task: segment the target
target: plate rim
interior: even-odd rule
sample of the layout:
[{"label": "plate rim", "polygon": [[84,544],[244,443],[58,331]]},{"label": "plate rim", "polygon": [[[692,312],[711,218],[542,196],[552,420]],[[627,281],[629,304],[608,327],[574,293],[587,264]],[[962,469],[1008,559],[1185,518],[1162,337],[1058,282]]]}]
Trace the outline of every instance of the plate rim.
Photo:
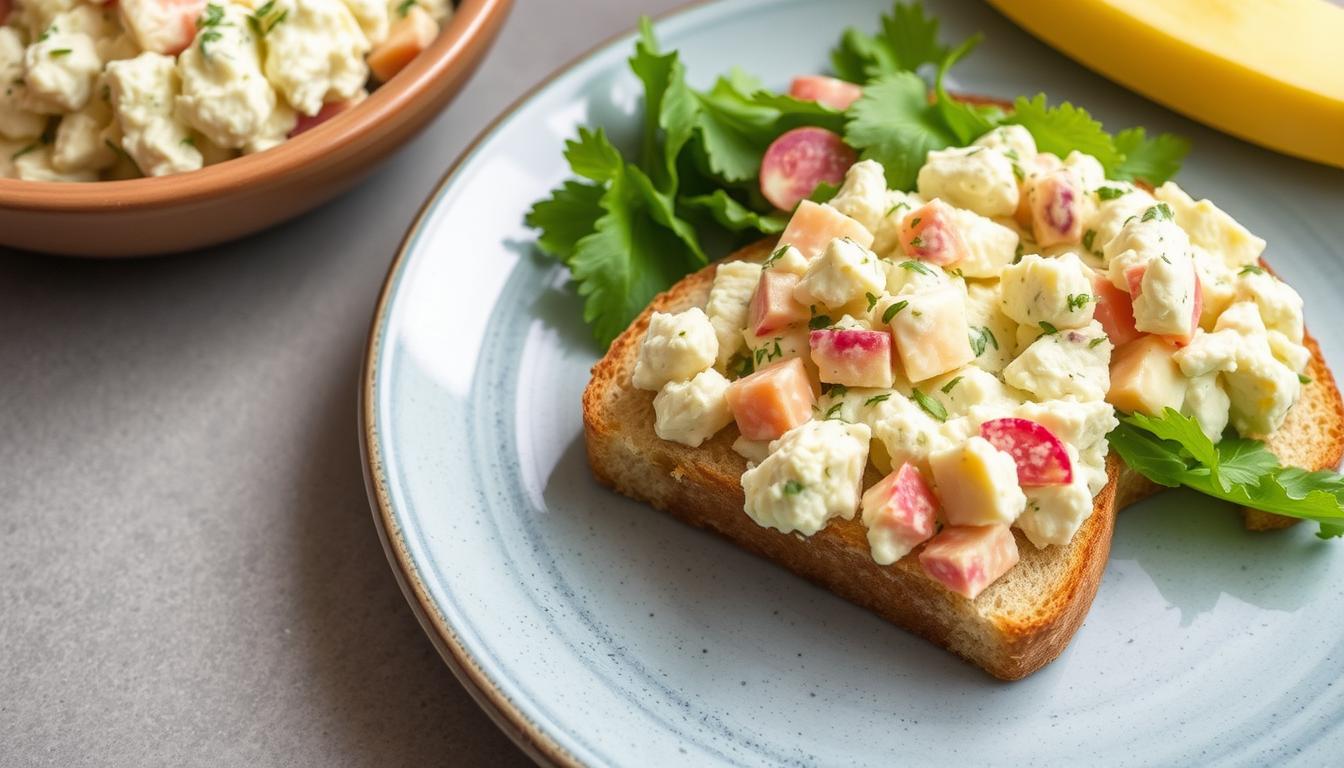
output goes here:
[{"label": "plate rim", "polygon": [[[374,305],[361,366],[357,403],[361,462],[365,488],[378,537],[400,589],[419,625],[460,684],[492,721],[533,761],[544,766],[580,767],[585,764],[524,713],[499,688],[436,609],[404,543],[404,537],[394,517],[382,457],[382,443],[375,420],[378,362],[388,318],[392,294],[408,257],[409,248],[438,199],[468,161],[477,156],[483,144],[545,88],[605,50],[638,34],[637,23],[607,36],[563,62],[516,97],[475,134],[427,194],[394,252]],[[689,0],[674,8],[649,17],[657,24],[723,0]]]}]

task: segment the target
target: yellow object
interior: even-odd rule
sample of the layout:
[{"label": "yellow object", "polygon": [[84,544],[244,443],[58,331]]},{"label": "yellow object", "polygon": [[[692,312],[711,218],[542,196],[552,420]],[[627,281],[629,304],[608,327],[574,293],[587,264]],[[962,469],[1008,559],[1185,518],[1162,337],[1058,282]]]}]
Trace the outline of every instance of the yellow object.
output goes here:
[{"label": "yellow object", "polygon": [[990,4],[1035,36],[1111,79],[1177,111],[1233,135],[1284,153],[1344,168],[1344,9],[1326,0],[989,0]]}]

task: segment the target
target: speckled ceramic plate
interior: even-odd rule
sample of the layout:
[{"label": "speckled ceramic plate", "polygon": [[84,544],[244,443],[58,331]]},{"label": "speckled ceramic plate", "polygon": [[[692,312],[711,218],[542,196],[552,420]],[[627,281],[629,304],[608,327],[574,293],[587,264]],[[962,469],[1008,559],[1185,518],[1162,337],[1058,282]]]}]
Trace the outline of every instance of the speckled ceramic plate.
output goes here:
[{"label": "speckled ceramic plate", "polygon": [[[1306,528],[1272,534],[1243,534],[1233,512],[1176,492],[1126,512],[1119,522],[1111,561],[1089,619],[1061,658],[1024,682],[1006,684],[721,540],[597,487],[587,470],[578,403],[595,350],[563,271],[535,256],[522,216],[529,204],[568,175],[559,148],[580,121],[601,123],[621,140],[636,136],[640,90],[624,64],[632,43],[624,38],[593,52],[520,103],[472,148],[426,205],[391,269],[374,321],[363,384],[362,423],[375,516],[395,569],[428,633],[477,699],[536,757],[556,763],[652,765],[1135,764],[1337,764],[1344,741],[1344,683],[1337,684],[1344,655],[1344,544],[1318,542]],[[988,40],[960,69],[962,89],[1008,96],[1040,90],[1084,103],[1109,124],[1179,130],[1196,140],[1182,183],[1198,195],[1209,195],[1270,242],[1270,260],[1307,298],[1308,322],[1319,330],[1340,326],[1344,289],[1344,173],[1273,155],[1190,124],[1076,67],[977,4],[931,3],[953,36],[983,30]],[[663,43],[680,49],[698,85],[737,64],[782,87],[792,74],[824,69],[828,48],[847,24],[871,28],[887,0],[743,2],[701,5],[658,23]],[[1329,359],[1344,361],[1344,342],[1328,331],[1320,334]]]}]

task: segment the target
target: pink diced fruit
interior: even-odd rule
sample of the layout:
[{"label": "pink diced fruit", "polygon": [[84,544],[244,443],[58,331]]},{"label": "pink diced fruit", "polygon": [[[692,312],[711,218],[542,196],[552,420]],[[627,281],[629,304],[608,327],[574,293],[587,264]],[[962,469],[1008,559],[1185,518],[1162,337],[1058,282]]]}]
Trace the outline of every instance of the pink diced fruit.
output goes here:
[{"label": "pink diced fruit", "polygon": [[1031,193],[1031,212],[1033,233],[1038,245],[1044,247],[1080,241],[1082,229],[1082,204],[1084,197],[1073,176],[1066,171],[1057,171],[1037,180]]},{"label": "pink diced fruit", "polygon": [[774,440],[789,430],[810,420],[816,394],[801,358],[792,358],[774,363],[731,383],[726,393],[728,404],[742,436],[749,440]]},{"label": "pink diced fruit", "polygon": [[809,338],[811,357],[818,369],[821,381],[851,387],[869,387],[890,388],[893,384],[892,353],[892,338],[888,332],[864,329],[824,329],[811,331]]},{"label": "pink diced fruit", "polygon": [[793,291],[800,280],[798,275],[767,268],[762,273],[748,310],[748,327],[756,337],[763,337],[782,329],[807,320],[809,316],[809,310],[794,298]]},{"label": "pink diced fruit", "polygon": [[788,95],[796,99],[816,102],[824,106],[840,111],[844,111],[863,95],[860,86],[840,79],[817,75],[806,75],[793,78]]},{"label": "pink diced fruit", "polygon": [[358,104],[363,99],[349,99],[324,103],[318,112],[311,116],[300,113],[297,117],[294,128],[288,134],[291,138],[314,128],[332,118],[347,111]]},{"label": "pink diced fruit", "polygon": [[967,254],[967,247],[954,222],[952,208],[940,200],[936,199],[909,213],[903,220],[900,233],[900,242],[904,253],[911,258],[939,265],[948,265],[962,260]]},{"label": "pink diced fruit", "polygon": [[997,449],[1011,456],[1016,463],[1019,484],[1024,487],[1034,487],[1069,484],[1073,478],[1072,462],[1062,441],[1042,424],[1026,419],[1009,417],[985,421],[981,427],[981,436]]},{"label": "pink diced fruit", "polygon": [[926,574],[953,592],[972,600],[1019,561],[1019,555],[1014,536],[1006,524],[983,526],[947,526],[930,540],[919,555],[919,561]]},{"label": "pink diced fruit", "polygon": [[192,43],[196,35],[198,20],[206,10],[207,0],[120,0],[119,5],[123,25],[141,48],[154,52],[174,56],[180,53]]},{"label": "pink diced fruit", "polygon": [[863,519],[871,526],[884,529],[908,551],[933,536],[938,502],[935,496],[918,469],[907,462],[866,491],[862,498]]},{"label": "pink diced fruit", "polygon": [[1093,281],[1093,292],[1096,298],[1094,308],[1094,317],[1100,324],[1111,342],[1118,347],[1143,335],[1136,329],[1131,296],[1124,291],[1116,287],[1103,275],[1097,275]]},{"label": "pink diced fruit", "polygon": [[759,180],[762,194],[771,204],[782,210],[791,210],[803,200],[810,196],[819,184],[824,183],[838,186],[843,180],[845,173],[857,160],[857,155],[837,134],[819,127],[805,126],[788,131],[777,138],[769,145],[762,159]]},{"label": "pink diced fruit", "polygon": [[779,243],[791,245],[798,249],[807,260],[817,257],[834,238],[848,238],[866,249],[871,245],[875,236],[858,221],[841,213],[831,206],[819,204],[809,200],[803,200],[795,210],[779,239]]}]

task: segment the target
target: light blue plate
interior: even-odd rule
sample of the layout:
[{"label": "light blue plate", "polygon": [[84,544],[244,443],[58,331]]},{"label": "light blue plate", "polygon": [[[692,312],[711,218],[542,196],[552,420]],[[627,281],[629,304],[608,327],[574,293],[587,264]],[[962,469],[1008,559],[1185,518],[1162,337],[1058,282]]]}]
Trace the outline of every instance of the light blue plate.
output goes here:
[{"label": "light blue plate", "polygon": [[[641,91],[624,64],[633,42],[624,38],[600,49],[551,81],[493,127],[448,176],[413,228],[391,272],[373,324],[361,409],[375,515],[399,577],[428,632],[476,698],[536,757],[559,763],[640,765],[825,765],[1101,763],[1143,765],[1337,763],[1341,759],[1344,649],[1344,544],[1319,542],[1305,526],[1278,534],[1243,534],[1234,512],[1176,492],[1125,513],[1119,522],[1110,563],[1089,619],[1061,658],[1024,682],[1006,684],[721,540],[599,488],[587,471],[579,399],[597,355],[563,270],[535,256],[522,217],[529,205],[568,175],[560,149],[579,123],[598,123],[621,140],[635,140]],[[1077,67],[977,4],[930,2],[952,37],[983,30],[988,39],[959,70],[961,89],[999,95],[1044,92],[1083,103],[1114,129],[1135,124],[1189,134],[1196,146],[1180,181],[1197,196],[1208,195],[1271,243],[1268,257],[1305,296],[1309,323],[1322,332],[1343,325],[1344,173],[1277,156],[1188,123]],[[737,64],[782,88],[793,74],[825,70],[827,50],[848,24],[871,29],[888,0],[837,2],[747,0],[698,6],[657,24],[664,45],[680,49],[696,85]],[[1328,357],[1344,361],[1344,341],[1329,331],[1322,340]]]}]

